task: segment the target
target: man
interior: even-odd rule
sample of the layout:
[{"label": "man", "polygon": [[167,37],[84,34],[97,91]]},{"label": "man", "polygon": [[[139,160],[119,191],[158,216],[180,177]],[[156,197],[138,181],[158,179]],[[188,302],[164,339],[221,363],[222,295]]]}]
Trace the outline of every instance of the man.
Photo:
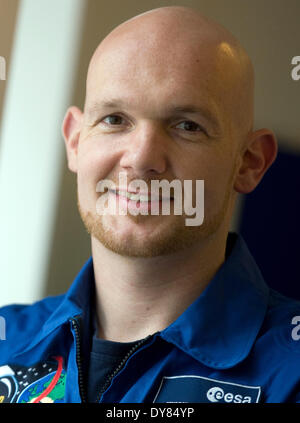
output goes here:
[{"label": "man", "polygon": [[[133,18],[114,29],[100,44],[92,57],[88,71],[84,111],[70,106],[62,123],[69,169],[77,174],[79,212],[91,236],[92,254],[66,295],[45,299],[30,306],[7,306],[0,311],[7,321],[7,339],[0,344],[1,395],[5,402],[300,402],[299,344],[292,335],[292,319],[300,313],[299,303],[286,298],[268,288],[241,237],[228,232],[237,194],[252,192],[275,159],[277,150],[275,135],[268,129],[253,130],[253,107],[254,73],[250,59],[240,44],[227,30],[191,9],[177,6],[155,9]],[[152,195],[151,182],[162,181],[179,181],[184,192],[184,181],[193,181],[192,197],[195,201],[195,181],[204,181],[204,221],[197,225],[186,225],[187,212],[161,214],[162,203],[168,200],[175,207],[176,195],[157,199]],[[103,196],[120,207],[117,212],[100,213],[97,204]],[[129,208],[149,211],[154,201],[160,208],[160,214],[131,214]],[[127,188],[136,180],[143,181],[151,194]],[[98,183],[105,180],[114,183],[115,188],[104,191],[98,190]],[[127,186],[120,182],[120,173],[127,177]]]}]

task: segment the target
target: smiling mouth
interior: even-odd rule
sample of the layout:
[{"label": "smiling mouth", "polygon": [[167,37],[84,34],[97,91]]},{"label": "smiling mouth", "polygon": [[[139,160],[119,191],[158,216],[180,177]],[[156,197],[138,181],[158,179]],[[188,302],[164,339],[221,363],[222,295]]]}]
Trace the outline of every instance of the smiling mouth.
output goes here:
[{"label": "smiling mouth", "polygon": [[165,197],[159,196],[140,193],[134,193],[126,191],[118,190],[113,190],[109,189],[110,192],[116,195],[127,199],[131,201],[136,201],[148,203],[148,202],[167,201],[171,201],[175,198],[171,197]]}]

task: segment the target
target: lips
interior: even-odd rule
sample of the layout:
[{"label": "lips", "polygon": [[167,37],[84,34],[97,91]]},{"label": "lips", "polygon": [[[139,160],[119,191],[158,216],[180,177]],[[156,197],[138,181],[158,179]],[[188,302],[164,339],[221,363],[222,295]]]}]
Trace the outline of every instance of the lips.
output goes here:
[{"label": "lips", "polygon": [[125,198],[132,201],[148,202],[155,201],[160,201],[173,200],[173,197],[165,197],[153,195],[152,196],[147,193],[137,192],[131,192],[123,190],[108,190],[112,193]]}]

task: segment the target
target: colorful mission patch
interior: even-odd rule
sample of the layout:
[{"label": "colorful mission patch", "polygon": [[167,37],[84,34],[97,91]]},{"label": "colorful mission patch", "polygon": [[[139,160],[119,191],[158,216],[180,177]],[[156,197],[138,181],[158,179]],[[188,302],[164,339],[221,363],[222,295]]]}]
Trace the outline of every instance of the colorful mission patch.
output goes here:
[{"label": "colorful mission patch", "polygon": [[15,365],[5,365],[0,367],[0,403],[60,403],[64,402],[65,388],[66,373],[63,367],[63,358],[60,356],[55,356],[49,360],[35,364],[29,368]]}]

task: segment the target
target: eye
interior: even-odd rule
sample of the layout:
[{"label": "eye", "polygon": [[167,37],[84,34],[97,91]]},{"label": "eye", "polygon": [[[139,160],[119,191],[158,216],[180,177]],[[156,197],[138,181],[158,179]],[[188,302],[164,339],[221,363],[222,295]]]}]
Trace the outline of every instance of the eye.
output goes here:
[{"label": "eye", "polygon": [[109,115],[102,119],[101,124],[103,121],[106,125],[117,126],[122,125],[124,120],[125,119],[118,115]]},{"label": "eye", "polygon": [[192,121],[186,120],[187,121],[183,121],[176,125],[176,127],[182,126],[178,129],[183,129],[184,131],[193,132],[205,132],[203,128],[198,124],[197,123]]}]

